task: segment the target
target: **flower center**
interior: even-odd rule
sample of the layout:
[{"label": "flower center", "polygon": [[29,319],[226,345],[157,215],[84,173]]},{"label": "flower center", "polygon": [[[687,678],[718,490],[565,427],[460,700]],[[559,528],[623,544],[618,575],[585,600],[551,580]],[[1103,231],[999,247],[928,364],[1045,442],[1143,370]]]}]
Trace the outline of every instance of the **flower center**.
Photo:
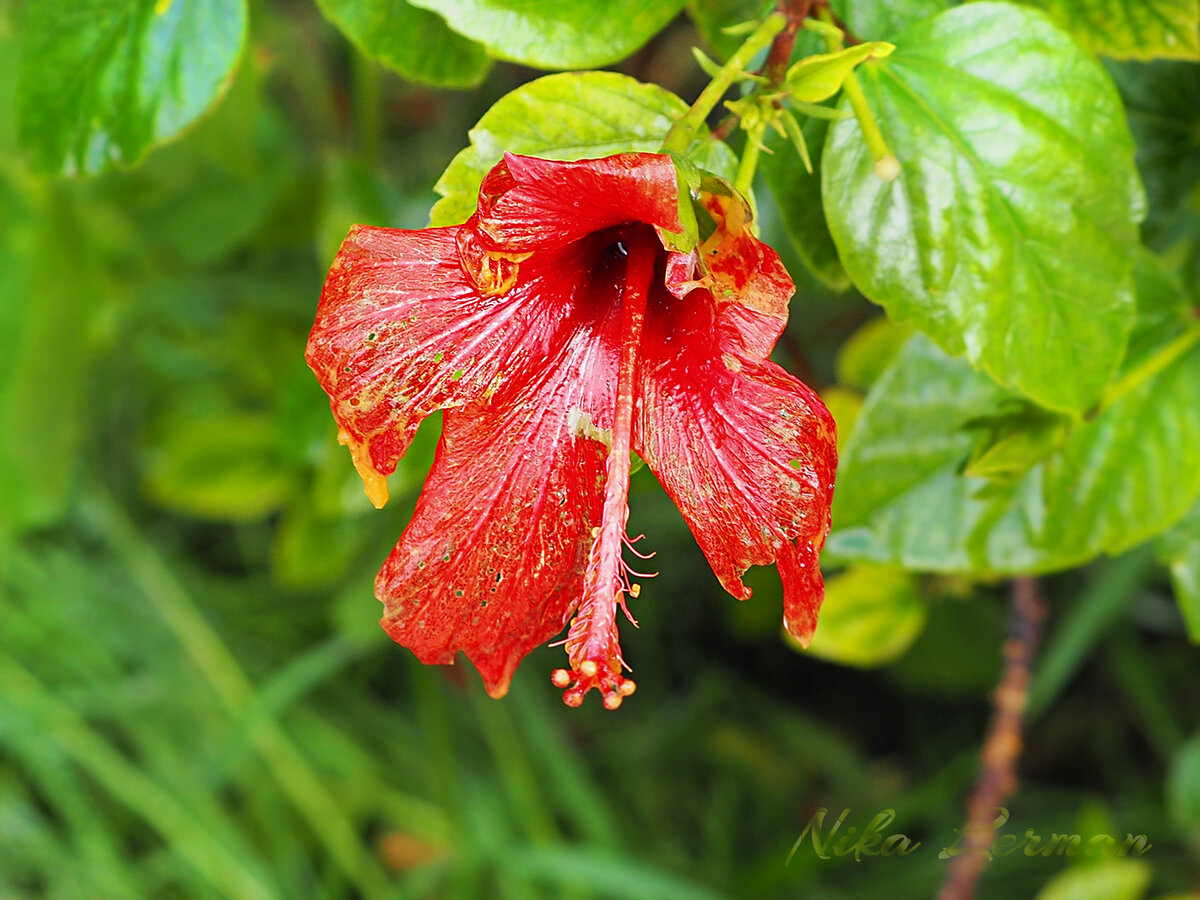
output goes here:
[{"label": "flower center", "polygon": [[618,604],[629,618],[624,597],[637,595],[637,588],[631,588],[622,555],[627,519],[633,420],[642,336],[649,293],[659,249],[657,238],[650,229],[621,229],[616,247],[625,260],[625,275],[621,293],[620,354],[612,440],[607,459],[602,525],[596,529],[585,574],[583,596],[565,642],[572,670],[558,669],[552,674],[552,683],[564,690],[563,699],[568,706],[579,706],[588,690],[595,688],[601,691],[605,708],[614,709],[637,688],[635,683],[620,674],[625,665],[620,652],[616,615]]}]

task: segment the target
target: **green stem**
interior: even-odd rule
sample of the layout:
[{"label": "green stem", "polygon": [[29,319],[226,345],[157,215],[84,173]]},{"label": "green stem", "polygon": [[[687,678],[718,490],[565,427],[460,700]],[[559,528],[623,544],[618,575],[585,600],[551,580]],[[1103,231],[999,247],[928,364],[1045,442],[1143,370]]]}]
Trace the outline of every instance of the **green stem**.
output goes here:
[{"label": "green stem", "polygon": [[[874,165],[874,171],[877,177],[886,182],[892,181],[899,175],[901,170],[899,162],[890,150],[854,72],[850,72],[844,79],[843,90],[850,103],[863,135]],[[842,33],[836,26],[828,8],[822,8],[819,14],[820,21],[836,30],[822,30],[823,34],[830,53],[840,52],[844,47]]]},{"label": "green stem", "polygon": [[1200,319],[1195,319],[1180,335],[1109,386],[1091,417],[1093,417],[1105,411],[1164,370],[1200,342]]},{"label": "green stem", "polygon": [[742,194],[748,197],[752,186],[755,172],[761,149],[761,143],[765,128],[765,122],[761,122],[747,131],[747,137],[735,178],[734,187]]},{"label": "green stem", "polygon": [[760,51],[764,49],[787,24],[787,17],[780,13],[773,13],[756,29],[720,69],[717,74],[685,114],[677,120],[668,132],[662,146],[664,152],[685,152],[705,123],[708,116],[729,89],[743,74],[746,67]]},{"label": "green stem", "polygon": [[845,78],[843,88],[860,126],[869,152],[874,164],[874,171],[877,177],[884,181],[893,181],[900,173],[900,164],[890,150],[875,118],[868,104],[864,93],[854,73],[850,73]]}]

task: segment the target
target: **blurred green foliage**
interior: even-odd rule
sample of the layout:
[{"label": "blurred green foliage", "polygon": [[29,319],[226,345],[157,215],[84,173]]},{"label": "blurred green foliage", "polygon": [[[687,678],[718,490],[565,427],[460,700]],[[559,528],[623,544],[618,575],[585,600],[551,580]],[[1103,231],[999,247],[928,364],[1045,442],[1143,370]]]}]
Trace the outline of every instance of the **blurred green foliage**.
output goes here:
[{"label": "blurred green foliage", "polygon": [[[249,43],[223,100],[178,140],[151,152],[140,167],[77,182],[34,176],[16,152],[16,33],[13,7],[0,5],[0,898],[499,898],[931,897],[945,873],[935,851],[952,842],[973,777],[1004,636],[1004,587],[951,576],[888,575],[829,610],[831,657],[880,667],[869,672],[800,654],[779,637],[780,588],[772,571],[749,573],[756,597],[740,605],[721,592],[676,511],[645,470],[634,478],[631,533],[646,532],[661,571],[638,610],[642,628],[623,636],[641,689],[619,713],[564,709],[546,679],[561,653],[544,648],[525,661],[505,701],[487,700],[471,670],[423,668],[379,631],[371,579],[407,518],[432,455],[437,422],[428,422],[391,482],[394,506],[371,510],[302,355],[325,268],[351,223],[424,226],[436,180],[491,102],[535,74],[501,63],[476,94],[450,94],[404,82],[362,59],[310,3],[251,3]],[[1045,580],[1053,610],[1011,822],[1040,832],[1145,833],[1155,846],[1140,860],[1007,856],[990,864],[980,897],[1125,898],[1195,889],[1200,856],[1197,808],[1198,670],[1163,569],[1141,550]],[[885,328],[855,339],[835,371],[835,352],[873,312],[861,296],[833,294],[804,271],[764,190],[762,227],[802,286],[780,359],[813,382],[867,390],[901,342]],[[786,856],[819,807],[864,821],[881,808],[896,809],[895,828],[925,845],[906,859]],[[693,97],[699,87],[688,54],[647,53],[622,70]],[[1197,212],[1151,207],[1165,247]],[[698,41],[682,21],[658,39],[667,49]],[[729,4],[730,15],[754,14],[763,4]],[[849,570],[831,585],[850,585],[864,570]]]}]

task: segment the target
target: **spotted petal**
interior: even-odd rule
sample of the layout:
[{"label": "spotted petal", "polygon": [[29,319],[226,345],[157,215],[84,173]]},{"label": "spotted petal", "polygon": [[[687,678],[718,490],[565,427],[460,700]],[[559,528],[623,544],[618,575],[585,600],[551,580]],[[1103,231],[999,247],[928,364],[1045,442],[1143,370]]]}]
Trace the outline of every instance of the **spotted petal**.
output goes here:
[{"label": "spotted petal", "polygon": [[817,556],[827,534],[836,462],[834,422],[822,403],[810,389],[774,363],[746,353],[732,326],[702,290],[691,293],[672,316],[656,318],[654,331],[647,327],[639,424],[634,446],[678,506],[723,587],[740,600],[751,596],[741,577],[750,565],[778,565],[784,592],[784,620],[788,630],[804,643],[812,636],[823,591]]},{"label": "spotted petal", "polygon": [[600,523],[606,448],[600,437],[612,424],[612,386],[615,381],[615,307],[597,318],[592,309],[577,309],[567,315],[573,336],[533,377],[507,383],[495,396],[445,413],[442,441],[412,520],[377,578],[377,594],[386,606],[382,623],[390,635],[427,663],[449,663],[461,649],[481,672],[490,695],[502,696],[521,657],[563,630],[579,599],[592,530]]}]

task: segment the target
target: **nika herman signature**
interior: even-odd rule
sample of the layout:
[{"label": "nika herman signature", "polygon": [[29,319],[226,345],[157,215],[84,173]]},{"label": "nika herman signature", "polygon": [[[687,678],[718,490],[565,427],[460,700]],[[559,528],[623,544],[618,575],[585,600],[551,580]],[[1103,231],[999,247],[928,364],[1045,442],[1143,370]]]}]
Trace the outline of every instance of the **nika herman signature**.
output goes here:
[{"label": "nika herman signature", "polygon": [[[906,834],[890,830],[896,814],[892,808],[879,811],[864,825],[847,824],[852,810],[845,809],[830,823],[828,808],[819,808],[806,825],[793,845],[786,864],[811,840],[812,850],[820,859],[852,856],[857,860],[867,857],[905,857],[915,852],[923,845]],[[1021,833],[1004,830],[1010,817],[1008,809],[997,808],[995,817],[987,828],[991,838],[986,851],[988,859],[1017,855],[1032,857],[1068,856],[1118,857],[1143,855],[1153,846],[1146,835],[1127,833],[1123,839],[1106,834],[1039,833],[1033,828],[1027,828]],[[949,859],[966,851],[964,839],[969,830],[954,829],[955,839],[938,852],[939,859]]]}]

